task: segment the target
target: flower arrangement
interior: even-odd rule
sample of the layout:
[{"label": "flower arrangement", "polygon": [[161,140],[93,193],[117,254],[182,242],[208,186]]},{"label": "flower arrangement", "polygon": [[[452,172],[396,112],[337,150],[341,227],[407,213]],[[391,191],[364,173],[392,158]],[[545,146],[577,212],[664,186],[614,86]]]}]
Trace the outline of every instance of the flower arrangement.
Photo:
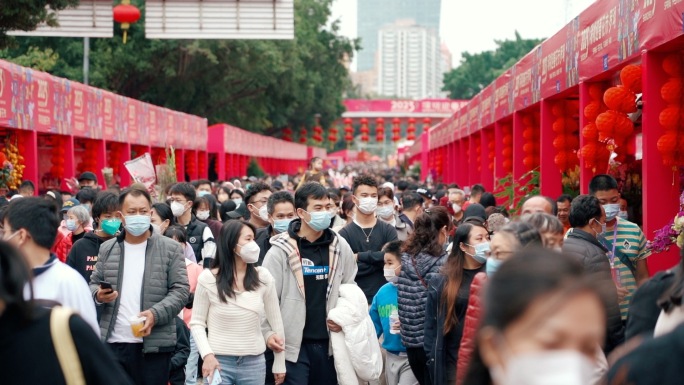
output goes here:
[{"label": "flower arrangement", "polygon": [[17,189],[21,183],[23,175],[23,171],[25,167],[23,164],[24,157],[19,154],[19,150],[16,144],[16,139],[12,141],[12,137],[8,137],[5,141],[5,147],[0,153],[0,188],[7,189]]},{"label": "flower arrangement", "polygon": [[680,210],[671,222],[659,230],[655,231],[655,238],[651,241],[648,242],[647,246],[651,251],[656,253],[665,251],[669,249],[670,245],[675,244],[680,248],[684,248],[684,191],[679,200],[680,206]]},{"label": "flower arrangement", "polygon": [[0,152],[0,188],[6,189],[10,187],[11,182],[12,184],[12,176],[13,166],[11,162],[5,156],[4,152]]}]

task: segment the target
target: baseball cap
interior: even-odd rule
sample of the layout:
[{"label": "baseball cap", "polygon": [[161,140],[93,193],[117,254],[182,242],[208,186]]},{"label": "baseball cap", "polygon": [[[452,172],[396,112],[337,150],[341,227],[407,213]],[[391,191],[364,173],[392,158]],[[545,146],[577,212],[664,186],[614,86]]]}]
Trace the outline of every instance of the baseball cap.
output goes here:
[{"label": "baseball cap", "polygon": [[92,181],[97,182],[97,178],[95,174],[93,172],[87,171],[85,172],[83,172],[78,179],[78,181],[84,180],[88,180]]},{"label": "baseball cap", "polygon": [[235,210],[227,213],[227,216],[232,219],[242,218],[247,219],[250,217],[249,212],[245,204],[240,204]]},{"label": "baseball cap", "polygon": [[420,195],[429,199],[432,199],[432,195],[427,189],[423,188],[418,188],[416,191],[416,193],[420,194]]},{"label": "baseball cap", "polygon": [[71,208],[80,205],[80,203],[77,199],[73,198],[71,198],[69,199],[63,203],[62,207],[61,212],[65,212],[69,210]]},{"label": "baseball cap", "polygon": [[276,180],[272,182],[271,186],[275,189],[282,190],[284,187],[281,181],[277,180]]}]

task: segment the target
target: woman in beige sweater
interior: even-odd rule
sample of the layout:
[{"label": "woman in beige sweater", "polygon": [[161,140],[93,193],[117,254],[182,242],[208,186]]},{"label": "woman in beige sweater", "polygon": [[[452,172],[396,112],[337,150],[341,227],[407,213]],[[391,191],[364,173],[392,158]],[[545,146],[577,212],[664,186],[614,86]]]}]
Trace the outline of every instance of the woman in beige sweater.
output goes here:
[{"label": "woman in beige sweater", "polygon": [[[266,367],[264,354],[267,344],[275,353],[273,372],[277,384],[283,383],[285,376],[284,336],[283,325],[272,275],[263,267],[255,267],[259,254],[259,247],[254,241],[255,229],[251,224],[241,221],[227,221],[221,229],[221,241],[211,270],[204,270],[199,277],[195,294],[190,328],[204,362],[202,369],[203,377],[213,383],[216,369],[220,372],[221,384],[252,385],[264,385]],[[265,317],[270,327],[262,329],[262,322]]]}]

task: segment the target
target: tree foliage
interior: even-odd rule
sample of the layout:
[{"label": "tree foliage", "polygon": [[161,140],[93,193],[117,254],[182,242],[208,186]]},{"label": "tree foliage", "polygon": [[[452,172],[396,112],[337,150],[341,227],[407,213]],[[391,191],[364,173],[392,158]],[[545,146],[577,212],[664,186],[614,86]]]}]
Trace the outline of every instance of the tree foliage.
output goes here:
[{"label": "tree foliage", "polygon": [[41,23],[45,22],[49,25],[53,26],[57,25],[55,17],[55,11],[61,10],[78,4],[79,0],[31,0],[27,1],[3,1],[0,5],[0,49],[4,48],[12,43],[12,38],[7,36],[7,32],[16,30],[27,31],[32,31]]},{"label": "tree foliage", "polygon": [[443,91],[447,91],[452,99],[471,99],[483,89],[528,53],[537,45],[541,43],[544,39],[523,39],[516,30],[514,40],[495,41],[497,48],[493,51],[486,51],[474,54],[467,52],[462,53],[460,65],[445,74]]},{"label": "tree foliage", "polygon": [[[296,129],[304,125],[312,127],[316,114],[320,114],[322,124],[326,127],[343,112],[342,95],[350,83],[344,61],[350,60],[357,42],[340,36],[338,22],[329,23],[332,0],[295,0],[295,40],[151,40],[144,37],[144,19],[130,27],[128,44],[122,44],[118,24],[113,39],[91,39],[90,68],[89,76],[91,85],[154,104],[197,115],[207,117],[210,123],[224,122],[257,132],[271,134],[288,125]],[[19,46],[1,53],[0,57],[15,61],[33,47],[43,51],[51,48],[60,58],[49,71],[56,75],[79,81],[83,79],[82,68],[83,44],[81,39],[59,38],[18,38]],[[143,0],[134,0],[137,6],[144,12]]]}]

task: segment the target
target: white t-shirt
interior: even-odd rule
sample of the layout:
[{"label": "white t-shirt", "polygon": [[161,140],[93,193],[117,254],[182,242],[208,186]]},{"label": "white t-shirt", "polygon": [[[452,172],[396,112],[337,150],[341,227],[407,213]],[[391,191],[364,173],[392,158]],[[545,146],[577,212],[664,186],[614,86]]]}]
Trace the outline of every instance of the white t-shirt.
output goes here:
[{"label": "white t-shirt", "polygon": [[[97,319],[95,304],[88,285],[80,274],[72,268],[56,259],[46,265],[47,269],[34,277],[32,281],[34,298],[39,299],[55,301],[62,305],[78,312],[83,319],[90,325],[98,336],[100,336],[100,328]],[[25,298],[30,298],[30,293],[28,284],[25,289]]]},{"label": "white t-shirt", "polygon": [[143,339],[138,337],[134,337],[130,325],[129,319],[138,315],[141,311],[141,295],[144,275],[145,263],[145,254],[147,245],[147,241],[139,244],[130,244],[124,241],[124,256],[122,282],[119,283],[119,307],[115,325],[107,342],[112,343],[142,343]]}]

